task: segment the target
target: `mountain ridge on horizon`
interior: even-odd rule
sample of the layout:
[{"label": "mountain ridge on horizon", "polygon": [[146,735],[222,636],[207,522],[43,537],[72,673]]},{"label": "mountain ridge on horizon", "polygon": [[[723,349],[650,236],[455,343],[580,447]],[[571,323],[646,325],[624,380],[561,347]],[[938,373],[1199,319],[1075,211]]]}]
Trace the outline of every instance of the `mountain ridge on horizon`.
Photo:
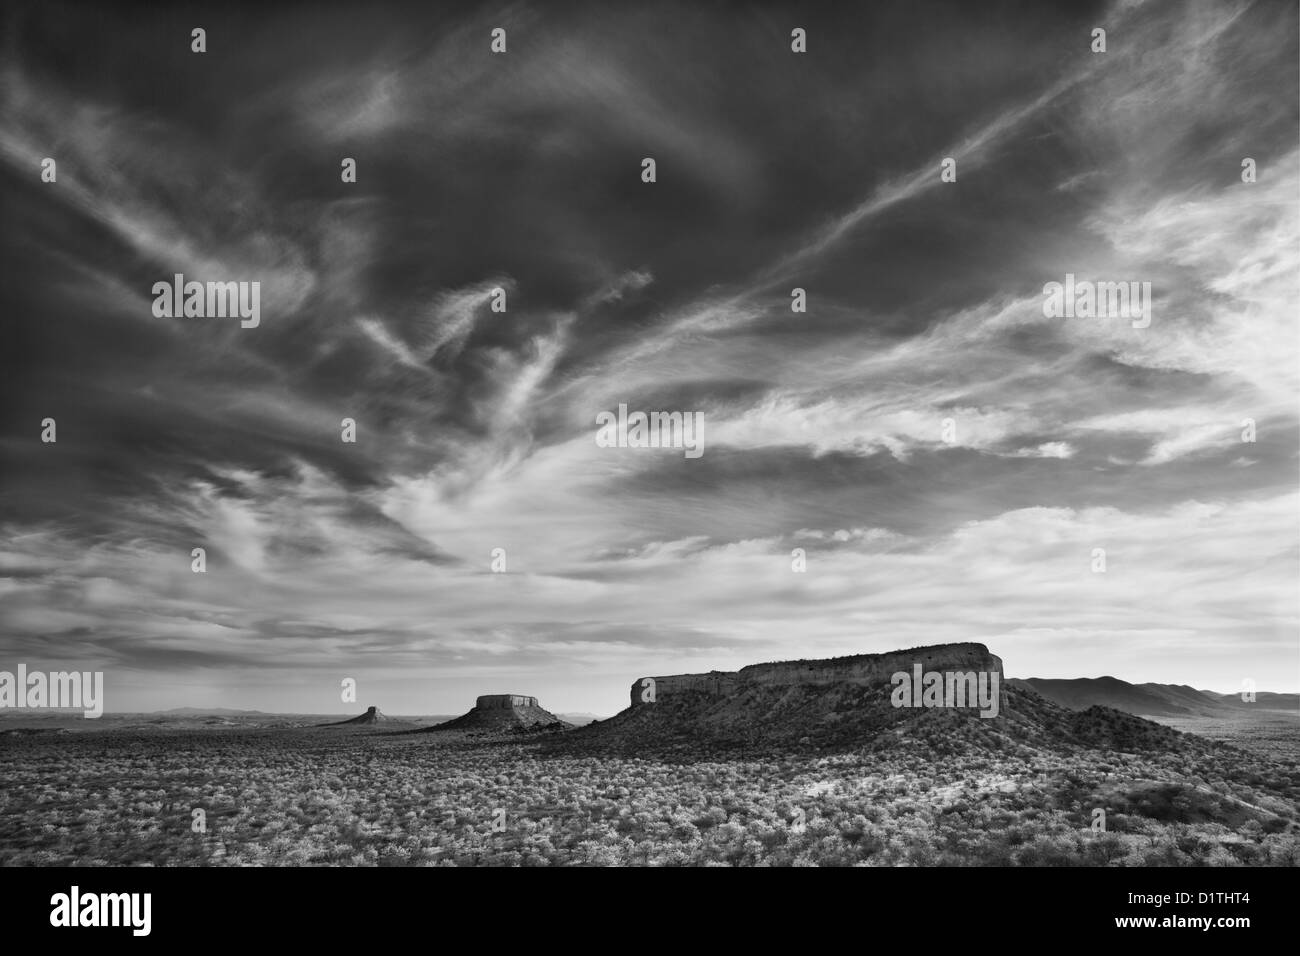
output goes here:
[{"label": "mountain ridge on horizon", "polygon": [[1172,717],[1217,716],[1254,709],[1300,713],[1300,694],[1256,691],[1254,702],[1243,701],[1240,693],[1226,693],[1197,689],[1187,685],[1147,682],[1136,684],[1108,675],[1094,678],[1006,678],[1007,685],[1026,687],[1067,709],[1080,710],[1097,704],[1135,715]]}]

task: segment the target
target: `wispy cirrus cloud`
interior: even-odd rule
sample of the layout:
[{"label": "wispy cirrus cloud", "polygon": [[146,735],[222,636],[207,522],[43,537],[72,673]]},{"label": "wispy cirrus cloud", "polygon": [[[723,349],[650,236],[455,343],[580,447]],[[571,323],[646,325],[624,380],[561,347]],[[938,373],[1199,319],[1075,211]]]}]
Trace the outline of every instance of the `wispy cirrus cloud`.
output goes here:
[{"label": "wispy cirrus cloud", "polygon": [[[954,12],[927,29],[887,7],[809,15],[810,53],[796,56],[770,14],[671,7],[657,13],[521,5],[475,14],[381,10],[363,25],[329,10],[310,20],[270,12],[220,59],[194,56],[148,15],[110,49],[84,44],[89,81],[46,65],[40,35],[23,31],[0,80],[2,197],[16,227],[2,240],[14,314],[30,315],[4,368],[1,620],[8,654],[97,662],[115,670],[132,706],[170,706],[201,698],[229,706],[334,710],[339,677],[362,674],[386,711],[447,711],[499,680],[556,708],[613,711],[636,674],[961,640],[988,642],[1016,674],[1095,675],[1236,688],[1244,659],[1261,675],[1293,666],[1297,348],[1294,320],[1299,260],[1295,9],[1258,4],[1121,4],[1103,11]],[[154,318],[150,283],[175,273],[264,282],[262,328]],[[704,457],[595,445],[595,415],[618,406],[704,412]],[[1067,275],[1153,284],[1153,322],[1044,316],[1042,287]],[[507,26],[511,53],[491,55],[487,30]],[[58,418],[59,443],[42,446],[33,423]],[[58,156],[58,184],[38,181],[42,157]],[[1106,55],[1088,50],[1096,22],[1110,31]],[[644,156],[658,159],[659,181],[640,182]],[[192,573],[190,550],[207,548],[209,571]],[[357,159],[357,183],[340,181],[341,158]],[[943,157],[957,159],[957,183],[940,181]],[[1241,182],[1242,158],[1257,160],[1258,182]],[[340,441],[342,418],[357,422],[357,442]],[[794,286],[806,290],[807,312],[790,310]],[[1091,570],[1093,549],[1106,549],[1107,573]]]}]

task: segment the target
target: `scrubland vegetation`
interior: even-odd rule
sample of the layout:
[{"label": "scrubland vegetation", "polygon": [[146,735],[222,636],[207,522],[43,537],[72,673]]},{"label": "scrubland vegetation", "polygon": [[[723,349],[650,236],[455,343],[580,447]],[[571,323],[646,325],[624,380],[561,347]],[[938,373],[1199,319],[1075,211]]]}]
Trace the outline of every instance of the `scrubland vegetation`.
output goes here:
[{"label": "scrubland vegetation", "polygon": [[[1300,803],[1300,769],[1293,760],[1264,758],[1221,745],[1162,753],[1121,753],[1076,747],[1052,754],[993,737],[955,748],[952,733],[937,724],[902,740],[832,752],[783,748],[773,752],[673,744],[637,753],[622,740],[612,752],[598,732],[576,731],[559,739],[477,740],[454,734],[392,734],[330,730],[111,731],[59,736],[7,737],[0,745],[0,862],[10,865],[99,864],[156,865],[1161,865],[1296,865],[1300,857],[1295,821]],[[205,832],[194,832],[193,809],[203,809]],[[1105,812],[1105,832],[1093,829],[1096,808]]]}]

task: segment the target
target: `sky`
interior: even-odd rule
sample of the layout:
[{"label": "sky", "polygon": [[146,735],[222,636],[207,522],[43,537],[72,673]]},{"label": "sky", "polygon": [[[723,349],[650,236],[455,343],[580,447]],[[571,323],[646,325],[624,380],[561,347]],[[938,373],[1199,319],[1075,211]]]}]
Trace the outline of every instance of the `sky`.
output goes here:
[{"label": "sky", "polygon": [[[0,316],[0,668],[103,670],[109,712],[192,706],[311,712],[457,713],[483,693],[531,694],[551,711],[617,712],[636,678],[960,641],[984,642],[1014,677],[1115,677],[1223,690],[1300,690],[1300,325],[1300,47],[1295,3],[908,3],[866,5],[613,3],[205,6],[119,12],[104,5],[6,3],[0,33]],[[702,415],[703,450],[599,446],[596,418],[619,407]],[[260,319],[155,315],[153,284],[185,280],[260,283]],[[1046,315],[1046,285],[1084,280],[1151,283],[1150,318]],[[343,679],[357,681],[357,703],[341,702]]]}]

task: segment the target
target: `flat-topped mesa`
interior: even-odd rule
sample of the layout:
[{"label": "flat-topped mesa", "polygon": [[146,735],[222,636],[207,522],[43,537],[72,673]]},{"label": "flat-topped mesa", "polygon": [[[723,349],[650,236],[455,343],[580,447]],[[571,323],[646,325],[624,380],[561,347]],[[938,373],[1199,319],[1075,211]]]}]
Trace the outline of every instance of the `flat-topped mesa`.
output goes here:
[{"label": "flat-topped mesa", "polygon": [[539,729],[562,729],[572,726],[541,707],[537,697],[528,695],[507,694],[479,695],[473,708],[458,718],[433,726],[430,730],[463,730],[493,733],[504,732],[516,732]]},{"label": "flat-topped mesa", "polygon": [[915,664],[921,664],[923,671],[968,671],[997,672],[1001,680],[1002,662],[981,643],[956,643],[926,646],[878,654],[867,654],[820,660],[805,660],[748,665],[736,673],[741,682],[780,684],[811,683],[843,683],[866,684],[888,683],[892,675],[901,671],[911,673]]},{"label": "flat-topped mesa", "polygon": [[476,698],[475,708],[480,710],[495,709],[507,709],[515,707],[538,707],[538,697],[506,694],[504,695],[481,695]]},{"label": "flat-topped mesa", "polygon": [[[749,685],[835,684],[888,685],[893,674],[900,672],[912,673],[915,665],[920,664],[923,671],[996,672],[1002,679],[1003,667],[1000,658],[990,653],[985,645],[977,643],[955,643],[925,646],[878,654],[866,654],[827,659],[788,661],[749,665],[735,672],[712,671],[704,674],[673,675],[653,678],[656,699],[676,692],[698,691],[717,696],[725,696]],[[644,705],[649,688],[641,677],[631,687],[631,705],[635,707]]]}]

